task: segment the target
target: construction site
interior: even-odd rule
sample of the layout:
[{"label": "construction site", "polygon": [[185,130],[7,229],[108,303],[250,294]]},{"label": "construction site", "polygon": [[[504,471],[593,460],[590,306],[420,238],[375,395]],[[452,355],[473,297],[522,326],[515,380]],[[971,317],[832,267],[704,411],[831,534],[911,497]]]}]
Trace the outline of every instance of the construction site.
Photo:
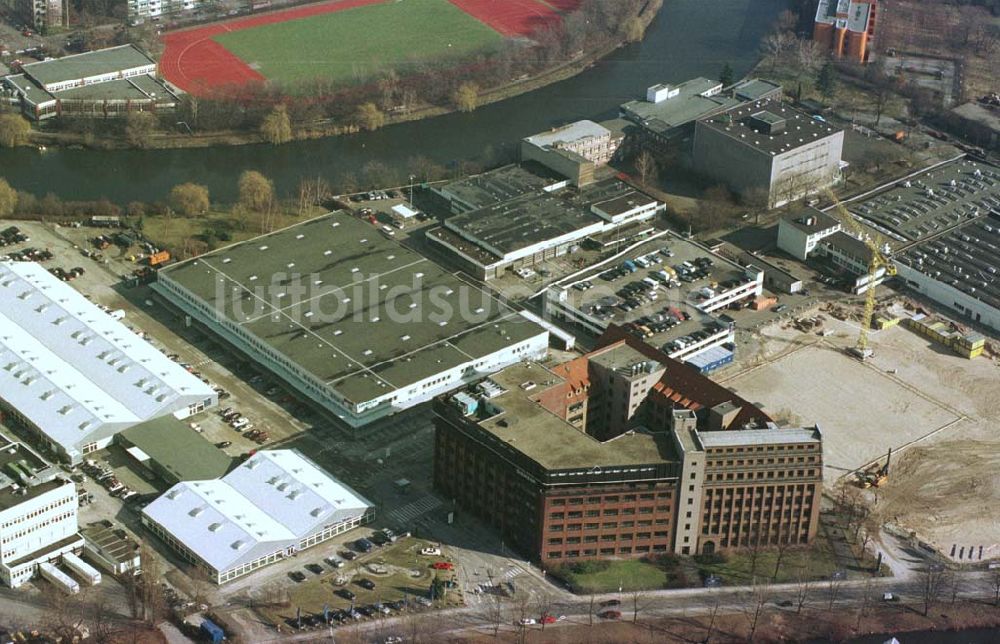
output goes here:
[{"label": "construction site", "polygon": [[824,442],[824,483],[831,497],[841,485],[863,489],[875,519],[957,561],[973,562],[1000,556],[1000,541],[995,518],[1000,491],[995,474],[1000,463],[1000,441],[995,432],[996,419],[1000,417],[1000,364],[994,347],[985,338],[904,298],[890,296],[873,306],[872,327],[865,335],[864,360],[857,357],[866,302],[862,297],[850,303],[829,302],[766,327],[756,334],[740,333],[740,359],[715,377],[725,385],[751,401],[767,401],[767,411],[783,424],[792,425],[807,417],[820,425]]}]

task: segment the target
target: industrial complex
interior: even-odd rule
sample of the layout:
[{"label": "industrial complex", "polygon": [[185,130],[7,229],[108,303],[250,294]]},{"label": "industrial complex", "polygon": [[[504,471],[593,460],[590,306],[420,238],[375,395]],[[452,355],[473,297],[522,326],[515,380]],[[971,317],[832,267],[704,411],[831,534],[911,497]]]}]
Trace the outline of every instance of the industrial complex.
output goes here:
[{"label": "industrial complex", "polygon": [[84,455],[106,447],[117,433],[153,418],[170,415],[182,419],[217,404],[217,393],[84,297],[80,293],[37,264],[29,262],[0,263],[0,405],[8,418],[15,420],[58,458],[72,464],[81,464]]},{"label": "industrial complex", "polygon": [[[615,243],[650,231],[649,222],[665,208],[663,204],[617,179],[608,179],[578,190],[566,186],[521,194],[510,199],[448,217],[441,227],[428,231],[427,238],[440,247],[470,274],[482,280],[494,279],[508,272],[526,269],[544,261],[577,251],[585,241],[600,245]],[[492,177],[480,181],[494,181]],[[502,175],[496,181],[503,182]]]},{"label": "industrial complex", "polygon": [[629,335],[612,330],[600,349],[551,369],[533,362],[508,368],[469,391],[436,400],[435,484],[439,491],[482,518],[533,559],[550,565],[566,559],[629,558],[659,553],[696,554],[748,546],[808,543],[816,533],[822,484],[822,437],[818,428],[779,429],[761,409]]},{"label": "industrial complex", "polygon": [[143,510],[142,521],[155,534],[190,562],[205,569],[215,583],[220,584],[233,580],[368,522],[374,517],[374,506],[296,450],[268,450],[259,452],[221,479],[182,482],[176,485]]},{"label": "industrial complex", "polygon": [[177,264],[161,271],[154,288],[176,306],[348,424],[358,426],[419,403],[521,360],[545,356],[549,332],[473,285],[463,282],[349,213],[338,212]]}]

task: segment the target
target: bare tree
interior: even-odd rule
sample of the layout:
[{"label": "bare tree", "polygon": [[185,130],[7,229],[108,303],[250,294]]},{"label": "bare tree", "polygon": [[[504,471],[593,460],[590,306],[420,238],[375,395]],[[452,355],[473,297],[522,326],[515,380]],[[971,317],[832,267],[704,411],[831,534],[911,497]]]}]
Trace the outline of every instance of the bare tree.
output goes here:
[{"label": "bare tree", "polygon": [[720,601],[717,595],[714,600],[712,611],[710,614],[710,619],[706,631],[706,635],[703,641],[705,644],[709,644],[714,631],[715,625],[720,607]]},{"label": "bare tree", "polygon": [[868,610],[870,604],[872,589],[872,583],[870,578],[865,580],[865,585],[863,590],[862,601],[857,613],[857,619],[855,627],[855,632],[860,632],[862,621]]},{"label": "bare tree", "polygon": [[637,154],[634,164],[640,183],[644,186],[649,186],[651,182],[656,180],[658,171],[657,167],[657,163],[652,153],[644,149]]},{"label": "bare tree", "polygon": [[637,623],[639,612],[646,607],[645,600],[647,596],[645,592],[641,590],[632,590],[628,595],[631,600],[632,606],[633,618],[632,620],[633,624]]},{"label": "bare tree", "polygon": [[756,632],[770,596],[771,591],[770,582],[766,580],[762,582],[755,577],[750,590],[745,599],[743,610],[745,616],[748,622],[748,631],[747,642],[753,642]]},{"label": "bare tree", "polygon": [[993,595],[994,606],[1000,606],[1000,568],[999,568],[992,571],[990,578],[990,584]]},{"label": "bare tree", "polygon": [[931,607],[938,599],[944,587],[946,579],[946,573],[944,567],[939,564],[929,564],[922,569],[920,574],[921,580],[921,591],[923,606],[923,615],[927,616]]},{"label": "bare tree", "polygon": [[830,578],[828,583],[829,599],[828,610],[832,611],[834,605],[839,594],[839,592],[844,580],[844,574],[837,574],[841,571],[836,571]]},{"label": "bare tree", "polygon": [[810,76],[812,76],[819,67],[821,62],[824,60],[826,53],[822,46],[816,41],[812,39],[803,39],[798,41],[795,50],[796,58],[802,72]]},{"label": "bare tree", "polygon": [[792,35],[784,31],[776,30],[765,36],[761,43],[761,47],[765,56],[770,59],[770,70],[773,72],[779,61],[783,60],[784,56],[792,45],[795,39]]},{"label": "bare tree", "polygon": [[801,613],[801,612],[808,600],[811,588],[810,584],[803,575],[801,567],[800,567],[795,583],[795,604],[797,613]]}]

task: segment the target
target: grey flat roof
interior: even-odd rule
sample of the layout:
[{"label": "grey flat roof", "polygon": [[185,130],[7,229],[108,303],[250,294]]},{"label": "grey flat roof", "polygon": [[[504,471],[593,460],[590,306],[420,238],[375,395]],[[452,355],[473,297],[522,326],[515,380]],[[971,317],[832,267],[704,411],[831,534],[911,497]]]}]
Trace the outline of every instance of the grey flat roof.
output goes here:
[{"label": "grey flat roof", "polygon": [[957,106],[950,111],[963,118],[980,124],[992,130],[1000,132],[1000,109],[994,106],[990,106],[974,101]]},{"label": "grey flat roof", "polygon": [[820,243],[828,245],[839,250],[849,256],[857,258],[866,261],[870,261],[872,254],[866,243],[855,237],[843,231],[839,231],[822,239]]},{"label": "grey flat roof", "polygon": [[948,284],[1000,311],[1000,281],[990,268],[1000,272],[1000,214],[991,214],[966,223],[943,234],[910,247],[903,253],[893,258],[899,263],[905,264],[943,283]]},{"label": "grey flat roof", "polygon": [[[841,129],[815,119],[790,107],[783,105],[780,100],[755,101],[699,121],[699,126],[708,127],[738,142],[749,145],[766,153],[780,154],[838,133]],[[762,112],[785,121],[785,131],[771,135],[762,132],[754,128],[753,117]]]},{"label": "grey flat roof", "polygon": [[733,96],[738,99],[745,101],[755,101],[764,99],[781,92],[783,87],[779,84],[765,79],[755,78],[751,78],[740,82],[732,87]]},{"label": "grey flat roof", "polygon": [[[668,431],[654,434],[630,432],[608,441],[602,442],[576,428],[535,402],[539,394],[565,379],[538,363],[522,363],[507,368],[490,378],[507,392],[489,400],[489,404],[501,408],[503,412],[479,422],[479,427],[545,468],[554,470],[601,466],[654,464],[678,460]],[[525,391],[520,385],[529,381],[538,383],[538,387]]]},{"label": "grey flat roof", "polygon": [[149,100],[153,94],[157,98],[173,98],[165,87],[149,75],[142,75],[134,77],[99,83],[53,92],[53,96],[58,99],[99,101],[104,100]]},{"label": "grey flat roof", "polygon": [[1000,208],[1000,167],[964,159],[938,167],[896,184],[887,190],[861,202],[849,205],[850,211],[881,232],[897,241],[918,240],[936,235],[996,208]]},{"label": "grey flat roof", "polygon": [[483,208],[510,200],[525,194],[531,193],[558,182],[565,181],[564,178],[535,163],[504,166],[488,172],[452,181],[434,189],[438,193],[455,196],[475,208]]},{"label": "grey flat roof", "polygon": [[655,103],[644,100],[633,100],[622,105],[621,110],[631,119],[651,130],[661,133],[725,109],[738,105],[741,100],[722,94],[707,97],[700,95],[719,85],[718,81],[700,77],[686,81],[674,86],[680,90],[677,96]]},{"label": "grey flat roof", "polygon": [[806,208],[802,212],[783,218],[784,222],[807,234],[811,234],[823,231],[836,226],[840,223],[838,219],[814,208]]},{"label": "grey flat roof", "polygon": [[45,85],[94,76],[154,64],[153,60],[132,45],[125,45],[67,56],[62,58],[26,64],[23,69],[26,74]]},{"label": "grey flat roof", "polygon": [[585,227],[601,223],[602,219],[590,211],[571,204],[556,194],[544,193],[532,193],[492,206],[453,216],[445,220],[444,226],[449,229],[479,242],[489,249],[495,249],[505,254],[571,233]]},{"label": "grey flat roof", "polygon": [[757,429],[698,432],[697,434],[702,444],[706,448],[752,445],[771,445],[786,444],[821,443],[822,437],[818,427],[811,428],[767,428]]},{"label": "grey flat roof", "polygon": [[382,235],[375,227],[344,212],[336,212],[168,267],[161,273],[181,285],[263,345],[354,402],[366,401],[538,335],[543,331],[481,289],[463,281],[417,253]]}]

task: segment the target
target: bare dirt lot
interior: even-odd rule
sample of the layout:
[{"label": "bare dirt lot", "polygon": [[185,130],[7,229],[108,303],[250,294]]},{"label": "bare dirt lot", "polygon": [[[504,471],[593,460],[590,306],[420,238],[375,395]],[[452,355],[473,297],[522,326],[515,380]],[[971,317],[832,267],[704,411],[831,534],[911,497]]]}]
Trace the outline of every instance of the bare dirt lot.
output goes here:
[{"label": "bare dirt lot", "polygon": [[842,349],[854,344],[857,324],[826,318],[825,328],[834,332],[824,337],[773,324],[747,344],[741,364],[720,375],[719,380],[752,401],[762,401],[773,415],[790,424],[820,424],[825,440],[825,479],[828,486],[894,449],[889,482],[879,489],[875,509],[880,519],[910,532],[957,560],[964,546],[964,561],[980,561],[980,545],[983,559],[1000,556],[1000,525],[995,508],[1000,504],[1000,435],[1000,372],[996,361],[981,356],[970,361],[898,325],[870,335],[875,356],[864,364],[847,356]]}]

